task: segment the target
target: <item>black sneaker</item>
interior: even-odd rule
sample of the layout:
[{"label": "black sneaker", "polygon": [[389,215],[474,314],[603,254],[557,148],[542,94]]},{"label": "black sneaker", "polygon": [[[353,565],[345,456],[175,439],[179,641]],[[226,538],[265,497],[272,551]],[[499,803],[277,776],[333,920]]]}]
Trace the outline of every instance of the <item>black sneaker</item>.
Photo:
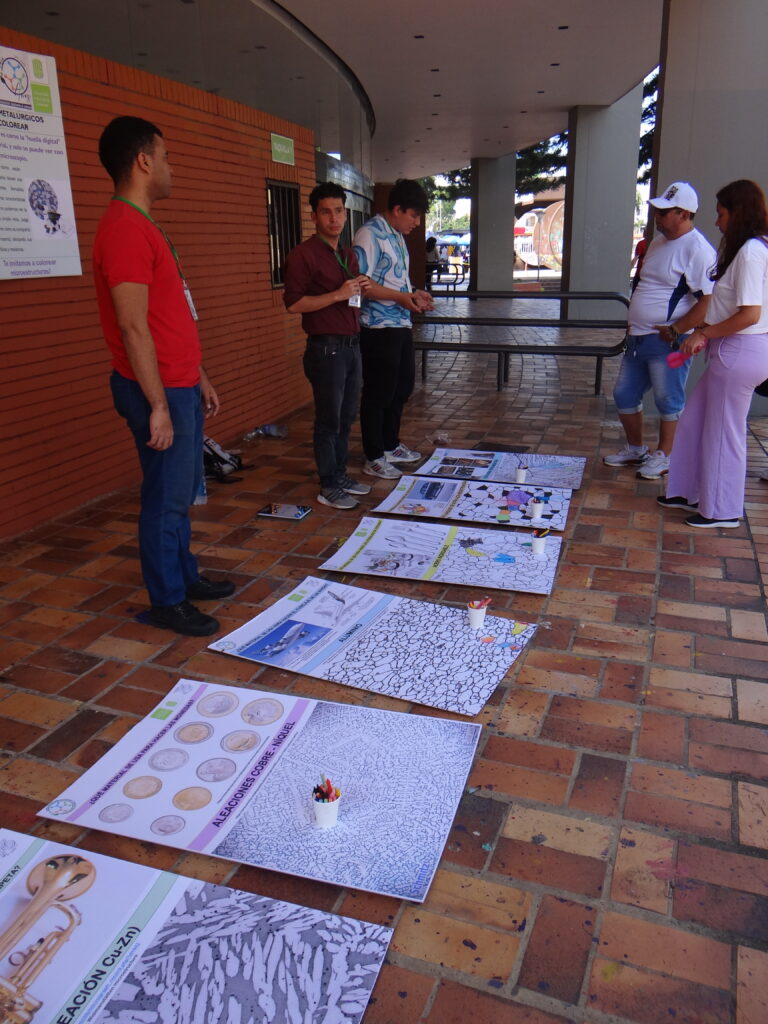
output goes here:
[{"label": "black sneaker", "polygon": [[213,600],[220,599],[231,596],[235,590],[235,585],[230,581],[223,580],[217,581],[213,581],[201,575],[197,581],[188,585],[186,589],[186,596],[188,600]]},{"label": "black sneaker", "polygon": [[202,612],[188,601],[183,601],[175,605],[167,606],[152,606],[146,616],[146,621],[150,624],[159,628],[167,629],[183,635],[203,637],[209,636],[218,631],[219,623],[216,619]]},{"label": "black sneaker", "polygon": [[664,508],[677,509],[695,512],[698,508],[698,503],[690,503],[685,497],[670,497],[658,496],[656,499],[658,505]]},{"label": "black sneaker", "polygon": [[737,528],[740,524],[739,518],[729,519],[710,519],[698,514],[696,514],[686,519],[686,525],[696,528]]}]

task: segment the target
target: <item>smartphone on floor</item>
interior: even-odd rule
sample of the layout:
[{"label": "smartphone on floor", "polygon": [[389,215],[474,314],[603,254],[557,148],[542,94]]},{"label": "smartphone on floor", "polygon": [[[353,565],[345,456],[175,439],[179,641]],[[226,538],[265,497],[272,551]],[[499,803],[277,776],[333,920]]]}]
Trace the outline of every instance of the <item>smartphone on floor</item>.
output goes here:
[{"label": "smartphone on floor", "polygon": [[273,503],[266,505],[258,511],[257,515],[261,517],[294,520],[303,520],[312,510],[310,506],[281,503]]}]

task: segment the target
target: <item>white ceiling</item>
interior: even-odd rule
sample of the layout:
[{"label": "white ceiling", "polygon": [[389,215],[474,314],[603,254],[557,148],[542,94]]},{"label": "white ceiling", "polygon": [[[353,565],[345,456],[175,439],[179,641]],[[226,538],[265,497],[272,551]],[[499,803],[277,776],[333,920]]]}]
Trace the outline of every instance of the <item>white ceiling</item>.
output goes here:
[{"label": "white ceiling", "polygon": [[[324,150],[336,151],[377,180],[421,176],[466,165],[471,158],[505,155],[566,128],[568,109],[576,105],[608,105],[638,83],[658,62],[663,0],[421,0],[390,0],[386,3],[321,0],[147,0],[0,0],[0,24],[206,89],[311,127]],[[349,89],[320,48],[310,48],[284,26],[286,10],[320,38],[354,73],[371,101],[377,125],[371,151],[353,141],[366,133],[365,120]]]}]

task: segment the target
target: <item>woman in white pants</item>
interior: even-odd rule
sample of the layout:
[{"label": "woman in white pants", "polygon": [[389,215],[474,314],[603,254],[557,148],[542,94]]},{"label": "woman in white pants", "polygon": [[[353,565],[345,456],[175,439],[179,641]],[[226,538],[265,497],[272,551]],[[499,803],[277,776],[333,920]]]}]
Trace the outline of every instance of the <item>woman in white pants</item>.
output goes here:
[{"label": "woman in white pants", "polygon": [[694,513],[685,522],[693,528],[737,527],[743,511],[746,470],[746,420],[755,387],[768,377],[768,212],[764,193],[754,181],[736,180],[717,192],[717,226],[723,235],[712,275],[715,284],[707,315],[709,322],[693,331],[682,344],[681,351],[691,356],[706,348],[708,365],[695,387],[678,424],[667,479],[667,496],[656,499],[662,507],[686,509]]}]

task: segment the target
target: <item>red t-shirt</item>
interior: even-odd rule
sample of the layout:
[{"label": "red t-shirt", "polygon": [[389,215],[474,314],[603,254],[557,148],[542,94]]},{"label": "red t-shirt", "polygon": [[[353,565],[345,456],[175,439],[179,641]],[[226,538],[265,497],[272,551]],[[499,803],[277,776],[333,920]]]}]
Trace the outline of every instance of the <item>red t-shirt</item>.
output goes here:
[{"label": "red t-shirt", "polygon": [[111,351],[113,368],[128,379],[136,379],[127,355],[115,312],[110,289],[120,284],[129,282],[148,285],[148,325],[154,342],[161,380],[165,387],[191,387],[200,381],[201,350],[197,328],[185,296],[181,277],[172,252],[160,229],[135,208],[120,200],[113,200],[102,217],[96,235],[93,254],[94,274],[100,319],[105,338]]},{"label": "red t-shirt", "polygon": [[[352,249],[337,249],[340,259],[345,263],[349,273],[342,268],[332,248],[315,234],[292,250],[287,257],[284,276],[284,302],[287,309],[305,296],[323,295],[339,289],[349,277],[356,277],[359,273],[357,258]],[[302,326],[308,335],[331,334],[350,336],[359,333],[359,307],[350,307],[346,299],[316,311],[302,314]]]}]

